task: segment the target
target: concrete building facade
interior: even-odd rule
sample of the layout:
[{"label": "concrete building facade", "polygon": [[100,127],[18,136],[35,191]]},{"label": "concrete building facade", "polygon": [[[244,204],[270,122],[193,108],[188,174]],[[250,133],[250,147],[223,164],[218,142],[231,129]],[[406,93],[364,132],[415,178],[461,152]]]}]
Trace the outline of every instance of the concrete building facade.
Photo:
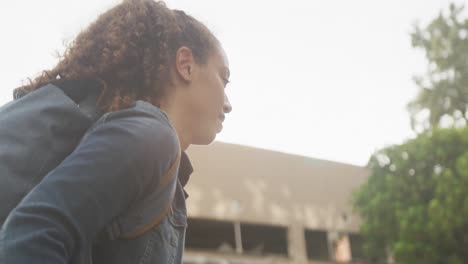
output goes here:
[{"label": "concrete building facade", "polygon": [[345,164],[243,146],[217,142],[209,146],[192,146],[188,152],[194,167],[194,172],[186,188],[189,195],[187,202],[189,220],[184,260],[185,264],[224,263],[289,263],[293,264],[348,263],[362,263],[361,239],[359,235],[360,218],[352,211],[351,200],[352,192],[367,180],[369,172],[366,168]]}]

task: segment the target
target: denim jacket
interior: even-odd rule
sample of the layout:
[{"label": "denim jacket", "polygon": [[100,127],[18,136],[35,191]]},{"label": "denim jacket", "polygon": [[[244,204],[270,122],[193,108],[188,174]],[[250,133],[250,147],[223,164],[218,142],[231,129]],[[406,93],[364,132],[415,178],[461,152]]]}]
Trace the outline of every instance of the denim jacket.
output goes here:
[{"label": "denim jacket", "polygon": [[88,130],[71,154],[39,182],[9,214],[0,231],[0,263],[77,263],[181,263],[187,222],[185,200],[187,196],[183,188],[191,171],[191,165],[185,153],[181,153],[176,133],[166,114],[157,107],[139,100],[132,108],[105,114]]}]

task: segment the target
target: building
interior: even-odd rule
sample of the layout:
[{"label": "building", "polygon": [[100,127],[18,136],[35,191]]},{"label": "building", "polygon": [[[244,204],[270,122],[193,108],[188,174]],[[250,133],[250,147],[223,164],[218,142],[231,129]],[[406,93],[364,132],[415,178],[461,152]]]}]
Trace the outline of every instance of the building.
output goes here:
[{"label": "building", "polygon": [[360,219],[352,210],[350,198],[353,190],[366,181],[370,173],[366,168],[294,155],[237,145],[216,142],[209,146],[191,146],[188,152],[195,170],[186,189],[189,194],[187,202],[189,217],[184,262],[188,264],[217,263],[289,263],[293,264],[346,263],[359,263],[362,259],[361,240],[359,234]]}]

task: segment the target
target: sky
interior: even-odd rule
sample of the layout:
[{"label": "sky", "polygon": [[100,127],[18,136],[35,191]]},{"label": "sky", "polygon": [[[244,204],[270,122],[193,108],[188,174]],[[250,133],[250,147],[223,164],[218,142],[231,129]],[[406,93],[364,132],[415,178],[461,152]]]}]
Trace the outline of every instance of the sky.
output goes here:
[{"label": "sky", "polygon": [[[230,83],[226,91],[234,110],[227,116],[223,131],[216,139],[225,142],[246,145],[310,157],[364,166],[373,152],[386,146],[401,143],[415,136],[410,126],[406,104],[417,95],[418,89],[412,80],[412,76],[425,73],[427,63],[423,51],[412,48],[410,36],[414,23],[424,25],[438,14],[441,9],[447,9],[450,2],[446,0],[353,0],[290,0],[286,1],[266,0],[166,0],[170,8],[182,9],[207,25],[220,40],[229,58],[231,74]],[[102,12],[120,2],[115,0],[57,0],[23,1],[0,0],[0,30],[3,34],[0,44],[0,70],[2,82],[0,89],[0,105],[11,100],[12,90],[43,70],[52,68],[57,62],[56,54]]]}]

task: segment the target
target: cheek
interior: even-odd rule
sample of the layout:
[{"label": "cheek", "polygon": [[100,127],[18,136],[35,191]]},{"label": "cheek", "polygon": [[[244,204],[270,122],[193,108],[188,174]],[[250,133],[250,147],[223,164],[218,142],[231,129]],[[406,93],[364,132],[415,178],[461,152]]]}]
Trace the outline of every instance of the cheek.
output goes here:
[{"label": "cheek", "polygon": [[224,88],[222,83],[215,77],[214,77],[207,80],[206,81],[203,88],[203,95],[206,108],[210,111],[220,112],[215,114],[217,115],[222,112],[222,108],[224,104]]},{"label": "cheek", "polygon": [[208,74],[206,71],[205,74],[202,74],[195,84],[196,87],[193,91],[192,97],[193,107],[192,109],[197,116],[197,119],[203,119],[207,120],[216,119],[220,113],[222,113],[224,102],[224,87],[222,82],[217,75],[213,74]]},{"label": "cheek", "polygon": [[197,119],[210,119],[217,116],[220,113],[216,113],[222,108],[223,100],[225,99],[219,99],[224,95],[219,95],[219,92],[213,90],[206,86],[200,88],[202,89],[198,89],[197,93],[193,96],[192,105],[193,114],[197,115]]}]

